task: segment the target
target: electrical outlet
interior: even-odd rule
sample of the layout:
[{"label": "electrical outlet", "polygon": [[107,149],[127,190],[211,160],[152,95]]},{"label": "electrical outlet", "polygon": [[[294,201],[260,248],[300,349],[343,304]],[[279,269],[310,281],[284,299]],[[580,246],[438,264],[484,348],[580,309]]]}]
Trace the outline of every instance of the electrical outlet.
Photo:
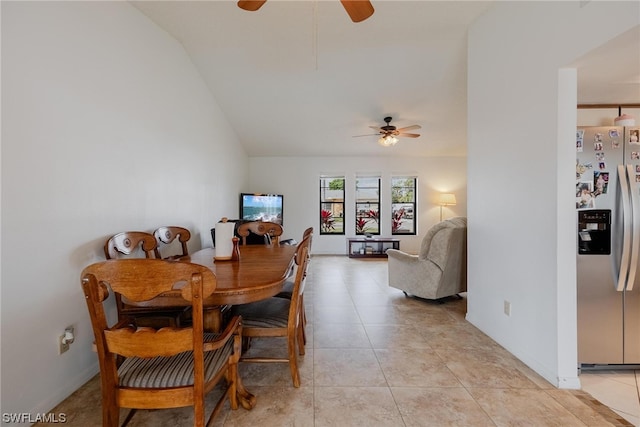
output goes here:
[{"label": "electrical outlet", "polygon": [[70,344],[74,342],[75,337],[74,336],[74,329],[76,328],[72,325],[65,328],[65,333],[58,338],[58,351],[60,355],[64,353],[69,350]]},{"label": "electrical outlet", "polygon": [[511,312],[511,304],[509,301],[505,300],[504,301],[504,314],[508,316],[510,316]]},{"label": "electrical outlet", "polygon": [[69,350],[70,346],[70,343],[66,342],[65,339],[65,335],[61,335],[58,339],[59,347],[59,353],[60,355],[64,353]]}]

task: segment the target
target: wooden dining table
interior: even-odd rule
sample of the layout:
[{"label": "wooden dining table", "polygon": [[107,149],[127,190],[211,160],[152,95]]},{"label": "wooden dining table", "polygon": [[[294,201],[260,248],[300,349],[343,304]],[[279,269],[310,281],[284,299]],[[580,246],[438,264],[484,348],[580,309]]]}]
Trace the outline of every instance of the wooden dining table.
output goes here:
[{"label": "wooden dining table", "polygon": [[[291,274],[295,261],[296,246],[288,245],[248,245],[240,247],[240,257],[239,261],[223,260],[215,260],[215,248],[205,248],[183,257],[172,260],[178,262],[188,262],[201,265],[210,269],[216,277],[216,287],[212,294],[204,300],[204,330],[210,332],[219,332],[223,326],[221,313],[224,308],[233,305],[245,304],[262,300],[276,295],[281,292],[285,281]],[[184,304],[179,292],[168,292],[146,303],[138,304],[159,309]]]},{"label": "wooden dining table", "polygon": [[[203,319],[205,331],[218,332],[223,329],[223,309],[229,306],[249,303],[262,300],[277,295],[282,289],[285,281],[290,274],[294,265],[296,246],[288,245],[245,245],[240,247],[240,259],[236,261],[226,260],[215,260],[215,248],[205,248],[175,260],[177,262],[189,262],[207,267],[215,274],[217,282],[215,291],[202,302],[205,308]],[[157,308],[170,307],[175,307],[177,299],[182,300],[178,292],[170,292],[154,298],[150,305]],[[255,396],[245,389],[240,378],[238,378],[237,393],[240,404],[247,409],[252,409],[256,401]]]},{"label": "wooden dining table", "polygon": [[215,274],[217,281],[216,289],[204,302],[205,309],[204,322],[205,330],[217,332],[221,329],[222,323],[221,313],[223,308],[230,305],[244,304],[259,301],[277,295],[282,289],[285,281],[293,268],[296,246],[288,245],[246,245],[240,247],[240,259],[236,261],[224,261],[214,260],[215,254],[215,248],[205,248],[178,260],[182,262],[190,262],[208,267]]}]

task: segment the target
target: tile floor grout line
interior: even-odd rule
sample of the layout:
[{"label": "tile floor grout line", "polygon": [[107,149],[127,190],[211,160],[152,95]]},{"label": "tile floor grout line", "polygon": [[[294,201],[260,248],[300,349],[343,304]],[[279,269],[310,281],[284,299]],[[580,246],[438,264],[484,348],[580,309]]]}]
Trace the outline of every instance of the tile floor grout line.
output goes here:
[{"label": "tile floor grout line", "polygon": [[[561,390],[546,383],[511,354],[495,349],[497,344],[465,319],[466,300],[448,302],[438,306],[419,302],[383,287],[386,262],[361,263],[344,257],[328,257],[310,264],[307,305],[310,314],[309,331],[311,348],[303,362],[306,381],[298,390],[292,387],[288,368],[282,364],[260,365],[262,369],[246,371],[243,377],[248,389],[256,392],[259,404],[251,411],[231,411],[228,403],[214,422],[215,426],[261,425],[371,425],[378,407],[383,408],[388,425],[417,425],[427,417],[433,423],[453,425],[463,417],[479,417],[473,425],[499,425],[529,422],[542,426],[550,425],[557,420],[546,417],[531,418],[540,408],[538,400],[558,403],[558,417],[579,418],[575,425],[631,426],[623,417],[584,390]],[[69,427],[100,424],[99,374],[78,390],[57,409],[69,413]],[[358,348],[358,344],[372,352],[385,383],[380,386],[354,386],[338,385],[346,382],[356,384],[371,375],[358,364],[358,359],[346,358],[344,368],[339,365],[340,349]],[[170,425],[191,425],[192,409],[144,412],[132,425]],[[329,325],[321,337],[316,329],[325,319],[334,320],[338,317],[355,320],[338,329]],[[357,317],[346,316],[336,304],[349,302]],[[316,344],[338,345],[319,359]],[[452,396],[463,399],[464,407],[450,406]],[[407,376],[405,366],[409,362],[421,367]],[[640,395],[640,371],[635,371],[636,392]],[[400,349],[399,359],[385,359],[394,350]],[[514,375],[524,375],[523,381],[509,382]],[[426,396],[435,399],[436,405],[426,406]],[[333,307],[323,313],[315,309],[319,306]],[[431,379],[442,372],[446,381]],[[472,352],[476,357],[452,357]],[[435,356],[422,365],[429,351]],[[493,366],[477,365],[486,359]],[[516,387],[530,384],[524,378],[533,383],[533,388]],[[448,404],[437,404],[437,399],[446,399]],[[384,311],[375,306],[378,297]],[[333,401],[334,396],[342,396],[345,400]],[[337,343],[335,335],[344,333]],[[363,330],[366,340],[359,341]],[[325,385],[318,385],[317,378]]]}]

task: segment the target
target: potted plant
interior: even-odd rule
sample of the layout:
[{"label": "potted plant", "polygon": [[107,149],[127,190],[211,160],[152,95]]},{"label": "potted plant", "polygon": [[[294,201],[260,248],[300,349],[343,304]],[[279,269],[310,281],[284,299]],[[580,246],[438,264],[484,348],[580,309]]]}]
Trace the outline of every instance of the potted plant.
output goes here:
[{"label": "potted plant", "polygon": [[398,210],[393,212],[392,219],[392,232],[394,233],[398,231],[401,228],[403,220],[405,214],[405,210],[404,207]]},{"label": "potted plant", "polygon": [[361,217],[356,220],[356,234],[365,234],[366,230],[366,227],[368,223],[368,220]]},{"label": "potted plant", "polygon": [[329,232],[334,230],[334,225],[335,219],[334,221],[333,215],[330,211],[322,209],[321,212],[321,227],[323,232]]}]

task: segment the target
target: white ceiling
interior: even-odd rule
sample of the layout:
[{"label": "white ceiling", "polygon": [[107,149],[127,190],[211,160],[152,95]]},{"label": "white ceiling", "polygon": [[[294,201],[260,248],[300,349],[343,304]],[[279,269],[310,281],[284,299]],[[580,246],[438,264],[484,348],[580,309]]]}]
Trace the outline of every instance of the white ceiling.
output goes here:
[{"label": "white ceiling", "polygon": [[[493,4],[489,1],[371,1],[376,11],[372,17],[357,24],[352,22],[337,0],[301,1],[281,1],[269,0],[258,12],[240,10],[234,1],[136,1],[131,3],[183,44],[250,156],[433,156],[466,154],[466,35],[468,26]],[[640,30],[614,45],[579,60],[580,102],[603,103],[640,102],[640,58]],[[384,116],[392,116],[394,125],[401,127],[419,124],[421,137],[401,140],[394,148],[378,146],[376,136],[356,137],[352,136],[375,133],[368,126],[382,126]],[[624,73],[611,66],[614,49],[625,62]],[[607,56],[604,65],[601,56]]]},{"label": "white ceiling", "polygon": [[571,65],[578,69],[578,104],[597,104],[601,103],[620,104],[640,104],[640,25],[634,28],[622,34],[604,45],[593,50],[583,57],[577,60]]}]

